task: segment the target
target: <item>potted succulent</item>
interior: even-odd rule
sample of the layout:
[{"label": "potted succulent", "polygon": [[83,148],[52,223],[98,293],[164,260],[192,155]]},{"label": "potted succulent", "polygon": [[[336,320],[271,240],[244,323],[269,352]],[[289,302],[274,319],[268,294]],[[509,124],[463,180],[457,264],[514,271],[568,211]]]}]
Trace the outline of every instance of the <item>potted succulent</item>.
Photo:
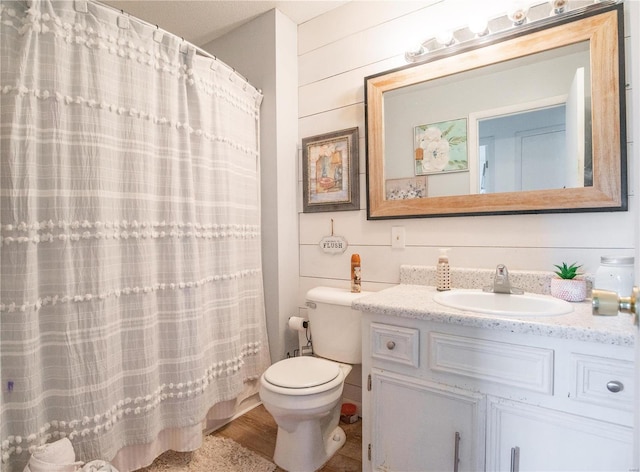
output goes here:
[{"label": "potted succulent", "polygon": [[560,265],[553,265],[558,269],[553,272],[557,275],[551,279],[550,291],[552,296],[571,302],[577,302],[582,301],[586,298],[587,290],[586,280],[581,277],[579,270],[581,266],[574,263],[570,265],[563,263]]}]

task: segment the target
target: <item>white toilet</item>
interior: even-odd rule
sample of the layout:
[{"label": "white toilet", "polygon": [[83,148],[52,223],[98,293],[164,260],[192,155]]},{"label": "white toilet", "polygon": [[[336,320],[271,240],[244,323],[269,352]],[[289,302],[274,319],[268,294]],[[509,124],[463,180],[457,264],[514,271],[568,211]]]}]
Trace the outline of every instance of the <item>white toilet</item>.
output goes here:
[{"label": "white toilet", "polygon": [[357,298],[364,296],[368,292],[352,293],[346,289],[318,287],[308,291],[306,296],[314,356],[294,357],[277,362],[267,369],[262,376],[259,395],[265,407],[274,418],[278,426],[274,461],[280,467],[290,472],[312,472],[320,468],[346,442],[345,432],[338,426],[339,421],[344,380],[351,370],[351,364],[361,364],[361,313],[351,309],[351,303]]}]

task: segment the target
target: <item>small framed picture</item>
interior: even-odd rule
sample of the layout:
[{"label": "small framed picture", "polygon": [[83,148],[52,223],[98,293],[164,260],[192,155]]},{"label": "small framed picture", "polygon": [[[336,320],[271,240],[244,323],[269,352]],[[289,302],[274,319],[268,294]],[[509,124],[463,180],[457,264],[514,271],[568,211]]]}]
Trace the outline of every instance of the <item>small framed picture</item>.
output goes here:
[{"label": "small framed picture", "polygon": [[359,210],[359,182],[358,127],[302,139],[303,153],[303,209],[304,213],[311,212],[353,210]]},{"label": "small framed picture", "polygon": [[414,131],[414,145],[415,175],[423,175],[464,171],[468,170],[467,137],[467,118],[415,126]]},{"label": "small framed picture", "polygon": [[427,198],[427,177],[423,175],[409,178],[393,179],[387,179],[385,182],[385,198],[388,200],[402,200],[423,198]]}]

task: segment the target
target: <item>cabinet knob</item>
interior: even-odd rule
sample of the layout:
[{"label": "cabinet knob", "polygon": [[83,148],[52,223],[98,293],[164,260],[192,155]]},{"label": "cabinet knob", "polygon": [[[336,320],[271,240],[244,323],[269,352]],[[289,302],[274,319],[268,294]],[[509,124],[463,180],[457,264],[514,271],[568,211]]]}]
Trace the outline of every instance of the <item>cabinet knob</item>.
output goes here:
[{"label": "cabinet knob", "polygon": [[395,348],[396,344],[394,341],[388,341],[386,344],[387,349],[392,350]]},{"label": "cabinet knob", "polygon": [[618,381],[609,381],[606,386],[609,391],[613,393],[617,393],[623,390],[624,386],[622,382]]}]

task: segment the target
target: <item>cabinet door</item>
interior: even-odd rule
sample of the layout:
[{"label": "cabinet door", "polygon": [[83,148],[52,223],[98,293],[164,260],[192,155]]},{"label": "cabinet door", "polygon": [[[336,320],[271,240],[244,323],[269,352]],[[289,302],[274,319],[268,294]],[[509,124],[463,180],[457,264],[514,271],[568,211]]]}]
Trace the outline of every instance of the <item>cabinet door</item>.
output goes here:
[{"label": "cabinet door", "polygon": [[469,471],[477,472],[484,469],[484,431],[485,401],[483,396],[454,388],[374,370],[372,377],[372,438],[371,451],[372,469],[388,472]]},{"label": "cabinet door", "polygon": [[[633,428],[548,409],[490,397],[488,401],[487,450],[487,471],[509,471],[513,470],[522,472],[565,471],[631,471]],[[512,454],[520,457],[515,457],[512,465]]]}]

